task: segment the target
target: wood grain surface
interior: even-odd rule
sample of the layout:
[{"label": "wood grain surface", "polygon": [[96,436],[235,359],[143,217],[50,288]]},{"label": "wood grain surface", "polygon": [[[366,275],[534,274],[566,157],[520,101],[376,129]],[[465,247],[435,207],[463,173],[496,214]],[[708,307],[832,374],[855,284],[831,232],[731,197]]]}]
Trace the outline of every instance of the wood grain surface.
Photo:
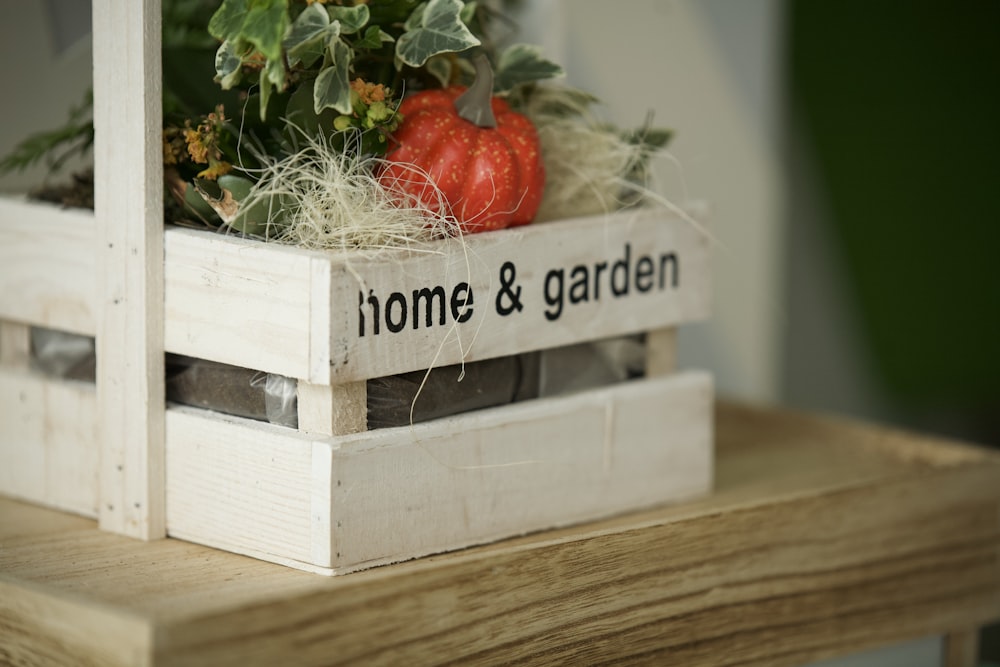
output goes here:
[{"label": "wood grain surface", "polygon": [[143,543],[97,531],[93,522],[7,500],[0,505],[0,661],[54,664],[234,665],[239,664],[569,664],[792,665],[933,634],[962,633],[1000,616],[1000,461],[983,450],[853,423],[771,410],[728,405],[719,408],[716,492],[703,500],[330,579],[172,540]]}]

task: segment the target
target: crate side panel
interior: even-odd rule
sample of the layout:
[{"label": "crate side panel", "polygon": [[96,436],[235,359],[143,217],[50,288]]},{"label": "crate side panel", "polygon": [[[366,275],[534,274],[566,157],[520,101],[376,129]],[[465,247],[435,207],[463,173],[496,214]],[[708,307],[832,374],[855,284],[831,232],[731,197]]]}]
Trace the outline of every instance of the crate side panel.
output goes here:
[{"label": "crate side panel", "polygon": [[170,536],[242,553],[253,553],[267,559],[309,561],[312,555],[312,529],[310,522],[312,507],[312,447],[310,441],[292,430],[195,409],[171,406],[167,411],[167,531]]},{"label": "crate side panel", "polygon": [[709,240],[691,223],[661,211],[636,211],[474,235],[440,244],[437,252],[405,257],[381,257],[374,261],[351,261],[332,267],[331,371],[336,382],[364,379],[441,365],[488,358],[660,328],[708,317],[710,298]]},{"label": "crate side panel", "polygon": [[560,399],[544,400],[413,427],[341,438],[332,460],[332,512],[336,519],[332,552],[334,569],[341,572],[402,560],[697,496],[708,491],[712,481],[711,378],[702,372],[637,382]]},{"label": "crate side panel", "polygon": [[50,204],[29,202],[10,198],[0,198],[0,231],[4,239],[0,246],[0,318],[92,336],[95,330],[96,271],[94,258],[96,225],[92,212],[75,209],[62,209]]},{"label": "crate side panel", "polygon": [[97,517],[98,495],[98,472],[100,448],[97,441],[97,413],[95,386],[83,383],[50,379],[29,372],[0,369],[0,493],[90,517]]},{"label": "crate side panel", "polygon": [[[168,229],[165,241],[165,345],[166,351],[299,378],[310,378],[310,345],[313,292],[312,282],[313,254],[279,246],[185,229]],[[328,307],[324,297],[322,307]]]}]

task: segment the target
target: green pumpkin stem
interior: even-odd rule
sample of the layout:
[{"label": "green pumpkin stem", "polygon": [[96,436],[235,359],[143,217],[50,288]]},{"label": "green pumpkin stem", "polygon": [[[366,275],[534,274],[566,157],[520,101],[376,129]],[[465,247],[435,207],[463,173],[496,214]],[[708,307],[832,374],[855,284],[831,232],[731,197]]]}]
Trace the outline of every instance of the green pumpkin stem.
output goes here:
[{"label": "green pumpkin stem", "polygon": [[474,59],[475,75],[474,80],[467,90],[455,100],[454,105],[459,116],[481,128],[495,128],[497,124],[491,106],[493,82],[493,72],[487,58],[484,54],[480,54]]}]

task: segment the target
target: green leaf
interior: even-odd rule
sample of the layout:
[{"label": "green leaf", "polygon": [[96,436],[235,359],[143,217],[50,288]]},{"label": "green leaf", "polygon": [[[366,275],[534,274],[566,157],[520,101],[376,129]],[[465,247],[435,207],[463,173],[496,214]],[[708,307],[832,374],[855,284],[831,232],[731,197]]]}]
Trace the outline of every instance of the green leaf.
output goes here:
[{"label": "green leaf", "polygon": [[479,40],[471,33],[460,17],[464,4],[459,0],[430,0],[426,6],[418,7],[406,24],[409,29],[397,40],[396,55],[401,62],[412,67],[420,67],[431,57],[442,53],[459,52],[480,44]]},{"label": "green leaf", "polygon": [[500,56],[495,74],[494,87],[494,92],[502,92],[510,90],[516,86],[522,84],[565,75],[564,69],[557,64],[542,57],[541,50],[537,45],[521,44],[514,44],[507,48]]},{"label": "green leaf", "polygon": [[162,62],[164,109],[164,114],[169,117],[173,112],[188,117],[193,117],[213,108],[221,102],[229,114],[235,114],[240,105],[239,94],[234,90],[222,91],[215,77],[217,73],[216,68],[215,55],[220,46],[212,37],[213,44],[207,49],[172,48],[164,47]]},{"label": "green leaf", "polygon": [[674,131],[666,128],[645,128],[637,132],[634,141],[642,143],[645,148],[651,152],[657,150],[664,148],[674,136]]},{"label": "green leaf", "polygon": [[279,58],[280,59],[268,60],[263,68],[262,73],[269,81],[280,89],[284,89],[286,76],[286,73],[283,60]]},{"label": "green leaf", "polygon": [[387,2],[383,0],[375,3],[369,3],[370,15],[369,23],[385,26],[401,25],[410,17],[417,6],[421,4],[419,0],[392,0]]},{"label": "green leaf", "polygon": [[253,186],[252,182],[245,178],[228,174],[219,177],[217,182],[201,179],[195,179],[193,184],[196,191],[213,210],[225,224],[231,224],[239,212],[240,202],[247,198]]},{"label": "green leaf", "polygon": [[282,57],[281,44],[289,23],[287,5],[284,0],[256,0],[252,4],[243,27],[243,32],[246,39],[255,45],[262,54],[269,60],[276,60]]},{"label": "green leaf", "polygon": [[460,13],[461,20],[467,25],[474,19],[477,7],[477,2],[474,0],[466,2]]},{"label": "green leaf", "polygon": [[238,49],[238,45],[232,40],[226,40],[218,48],[215,58],[215,70],[221,86],[224,90],[228,90],[240,82],[242,71],[242,49]]},{"label": "green leaf", "polygon": [[330,6],[328,10],[330,18],[339,22],[341,26],[340,30],[342,34],[354,34],[361,30],[369,21],[369,9],[367,5],[363,4],[352,6]]},{"label": "green leaf", "polygon": [[333,122],[339,113],[329,107],[317,115],[314,109],[314,81],[306,81],[296,88],[289,98],[284,116],[287,121],[285,130],[290,145],[294,147],[297,141],[303,136],[317,136],[321,131],[328,134],[333,132]]},{"label": "green leaf", "polygon": [[[320,4],[316,3],[307,7],[293,22],[289,33],[283,42],[283,47],[287,51],[290,63],[295,64],[304,60],[303,55],[315,51],[315,46],[319,44],[320,56],[325,45],[326,34],[331,30],[331,24],[328,12]],[[339,31],[339,25],[333,29]]]},{"label": "green leaf", "polygon": [[203,200],[219,217],[228,227],[245,234],[260,236],[267,236],[269,228],[282,224],[283,212],[280,198],[276,196],[250,197],[255,183],[243,177],[229,174],[219,177],[217,183],[196,178],[193,188]]},{"label": "green leaf", "polygon": [[284,210],[281,205],[281,198],[275,195],[255,198],[246,204],[240,206],[238,213],[228,224],[234,230],[250,235],[261,237],[274,236],[268,232],[284,225]]},{"label": "green leaf", "polygon": [[[296,51],[296,56],[303,67],[310,68],[314,66],[317,61],[321,59],[326,51],[328,40],[326,36],[302,44]],[[334,34],[332,38],[336,39],[338,35]]]},{"label": "green leaf", "polygon": [[[517,108],[528,111],[530,116],[534,117],[543,116],[551,116],[559,118],[578,118],[587,114],[590,107],[600,100],[590,93],[581,89],[564,86],[538,86],[519,89],[511,98]],[[525,99],[518,101],[518,95],[526,95]]]},{"label": "green leaf", "polygon": [[223,0],[221,5],[211,18],[208,25],[208,32],[217,39],[225,41],[239,38],[248,9],[248,0]]},{"label": "green leaf", "polygon": [[216,181],[221,189],[231,193],[236,202],[241,202],[248,197],[254,185],[252,181],[244,177],[231,174],[227,174],[219,177]]},{"label": "green leaf", "polygon": [[263,195],[252,192],[253,183],[244,178],[227,175],[219,178],[219,185],[226,191],[230,191],[234,199],[239,202],[238,213],[227,223],[231,228],[245,234],[266,238],[273,238],[277,230],[287,226],[287,216],[290,211],[289,201],[287,197],[280,195]]},{"label": "green leaf", "polygon": [[385,32],[378,26],[369,26],[362,37],[353,43],[355,50],[362,49],[368,49],[375,50],[381,48],[382,44],[388,42],[393,42],[394,38]]},{"label": "green leaf", "polygon": [[243,40],[252,44],[268,59],[281,59],[281,43],[289,24],[287,0],[225,0],[209,22],[209,32],[218,39],[234,41]]},{"label": "green leaf", "polygon": [[426,70],[440,83],[442,87],[447,87],[451,82],[451,78],[453,69],[451,60],[446,57],[431,57],[426,64]]},{"label": "green leaf", "polygon": [[266,121],[267,113],[267,108],[273,86],[266,68],[261,70],[259,78],[260,112],[261,121]]},{"label": "green leaf", "polygon": [[324,109],[332,108],[344,114],[348,114],[352,112],[349,75],[352,52],[351,48],[338,38],[330,46],[329,52],[333,64],[321,71],[315,81],[314,100],[314,111],[318,116]]},{"label": "green leaf", "polygon": [[419,29],[423,24],[423,17],[428,4],[427,2],[422,2],[414,8],[412,12],[406,20],[404,24],[404,31],[411,31]]}]

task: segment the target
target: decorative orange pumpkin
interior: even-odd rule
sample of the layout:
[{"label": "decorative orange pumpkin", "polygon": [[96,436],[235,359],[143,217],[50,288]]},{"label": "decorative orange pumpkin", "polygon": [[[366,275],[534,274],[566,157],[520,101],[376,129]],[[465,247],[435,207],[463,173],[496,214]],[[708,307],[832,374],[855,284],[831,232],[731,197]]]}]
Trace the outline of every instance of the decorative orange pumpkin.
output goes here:
[{"label": "decorative orange pumpkin", "polygon": [[[476,79],[468,89],[458,86],[421,92],[404,99],[398,110],[404,118],[392,138],[396,146],[385,155],[388,163],[381,173],[380,181],[385,187],[417,198],[425,205],[440,213],[454,216],[465,232],[478,232],[526,224],[533,220],[541,200],[545,177],[537,131],[529,119],[511,110],[506,101],[491,95],[492,73],[484,56],[476,61]],[[438,211],[441,195],[450,210]]]}]

